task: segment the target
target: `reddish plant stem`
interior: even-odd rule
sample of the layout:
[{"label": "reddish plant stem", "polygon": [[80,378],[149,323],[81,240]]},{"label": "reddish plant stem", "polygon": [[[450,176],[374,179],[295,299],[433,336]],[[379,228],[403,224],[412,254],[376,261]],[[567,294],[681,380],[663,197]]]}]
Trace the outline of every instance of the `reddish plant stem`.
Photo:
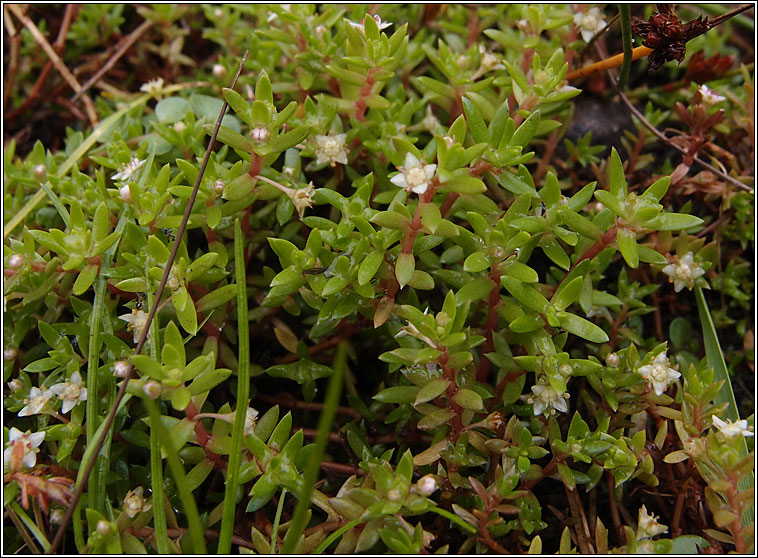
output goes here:
[{"label": "reddish plant stem", "polygon": [[254,151],[251,154],[251,161],[249,170],[248,174],[252,177],[259,175],[262,169],[263,163],[262,156],[257,155]]},{"label": "reddish plant stem", "polygon": [[[138,529],[132,527],[128,527],[124,530],[130,533],[136,537],[144,538],[148,539],[154,536],[154,528],[146,526]],[[254,545],[241,537],[234,535],[232,538],[232,542],[236,545],[255,550]],[[186,528],[168,528],[167,531],[168,536],[173,538],[182,537],[186,532]],[[211,530],[206,530],[204,533],[205,538],[212,540],[217,540],[219,537],[219,533]]]},{"label": "reddish plant stem", "polygon": [[356,119],[362,123],[365,119],[365,114],[368,107],[366,103],[365,98],[369,95],[374,84],[375,80],[371,74],[378,69],[370,68],[368,72],[365,85],[361,88],[359,99],[355,102],[356,112]]},{"label": "reddish plant stem", "polygon": [[489,278],[492,281],[493,285],[489,295],[488,306],[488,316],[485,328],[485,340],[480,353],[480,359],[477,371],[477,381],[485,383],[491,367],[491,363],[485,355],[494,349],[494,331],[497,327],[498,320],[497,311],[497,306],[500,301],[500,275],[499,266],[495,264],[490,271]]},{"label": "reddish plant stem", "polygon": [[451,421],[452,430],[449,436],[453,444],[455,444],[463,430],[463,426],[461,417],[462,409],[460,405],[454,401],[454,397],[458,390],[456,382],[456,370],[447,366],[449,359],[447,349],[443,347],[442,353],[438,359],[438,363],[442,369],[444,378],[450,382],[446,390],[446,394],[451,408],[455,413]]},{"label": "reddish plant stem", "polygon": [[534,183],[538,184],[546,173],[551,160],[558,144],[558,141],[560,137],[560,128],[559,128],[550,133],[545,145],[545,149],[537,168],[533,176]]},{"label": "reddish plant stem", "polygon": [[[211,436],[205,428],[200,420],[194,420],[194,429],[196,436],[198,445],[202,447],[207,457],[213,464],[215,468],[222,470],[226,468],[227,464],[226,460],[219,455],[209,450],[207,446],[211,440]],[[198,413],[194,406],[194,404],[191,400],[185,411],[187,418],[192,420]]]},{"label": "reddish plant stem", "polygon": [[579,263],[586,259],[591,259],[595,257],[604,249],[613,243],[616,239],[618,228],[618,220],[606,233],[581,256],[577,260],[571,267],[569,271],[559,282],[556,286],[553,292],[557,291],[563,281]]},{"label": "reddish plant stem", "polygon": [[[287,396],[281,397],[273,396],[264,394],[260,394],[255,398],[268,403],[286,407],[304,410],[321,411],[325,407],[322,403],[299,401],[295,401],[287,398]],[[355,409],[348,407],[340,407],[342,406],[336,408],[336,412],[345,415],[358,419],[362,418],[362,414]]]},{"label": "reddish plant stem", "polygon": [[456,200],[459,198],[459,194],[456,192],[450,192],[448,194],[440,207],[440,212],[442,217],[445,218]]}]

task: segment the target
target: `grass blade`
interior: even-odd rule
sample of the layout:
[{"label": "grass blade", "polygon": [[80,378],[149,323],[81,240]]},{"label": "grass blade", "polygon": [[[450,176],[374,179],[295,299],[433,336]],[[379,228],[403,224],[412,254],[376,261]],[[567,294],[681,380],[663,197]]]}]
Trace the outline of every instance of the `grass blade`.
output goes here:
[{"label": "grass blade", "polygon": [[292,521],[285,536],[280,554],[293,554],[304,530],[308,511],[309,511],[312,492],[317,479],[329,434],[331,430],[342,390],[344,373],[346,368],[347,348],[346,342],[342,341],[338,346],[333,367],[334,371],[329,382],[322,412],[319,420],[317,434],[315,440],[315,448],[304,474],[305,485],[302,493],[298,495],[298,501]]},{"label": "grass blade", "polygon": [[248,403],[250,382],[249,373],[249,342],[247,289],[244,250],[244,238],[238,218],[235,222],[235,240],[234,244],[235,258],[235,278],[237,286],[238,346],[238,376],[237,399],[235,418],[232,433],[232,445],[228,465],[222,521],[218,545],[218,554],[230,554],[235,515],[236,501],[236,495],[241,458],[242,440]]},{"label": "grass blade", "polygon": [[[726,418],[733,422],[740,420],[739,414],[730,377],[724,359],[713,320],[701,287],[695,287],[695,294],[703,333],[707,366],[714,368],[714,378],[716,382],[724,380],[721,390],[714,399],[715,404],[727,403],[725,414]],[[751,490],[754,482],[754,473],[743,476],[739,483],[740,490]],[[754,508],[749,508],[742,518],[743,526],[754,521]],[[748,456],[748,447],[744,437],[740,437],[742,441],[741,448],[742,455]]]}]

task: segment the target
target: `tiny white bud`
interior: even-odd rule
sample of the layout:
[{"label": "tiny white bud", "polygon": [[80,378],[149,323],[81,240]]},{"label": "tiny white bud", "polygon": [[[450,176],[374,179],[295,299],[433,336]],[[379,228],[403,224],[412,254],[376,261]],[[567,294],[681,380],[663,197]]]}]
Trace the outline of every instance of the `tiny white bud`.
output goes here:
[{"label": "tiny white bud", "polygon": [[105,520],[101,520],[97,522],[96,530],[97,534],[102,535],[100,536],[105,536],[111,533],[111,523]]},{"label": "tiny white bud", "polygon": [[24,256],[20,254],[14,254],[10,256],[8,262],[8,266],[12,269],[18,269],[24,264],[25,260]]},{"label": "tiny white bud", "polygon": [[126,184],[120,188],[119,191],[119,198],[128,203],[132,203],[132,198],[129,185],[127,184]]},{"label": "tiny white bud", "polygon": [[402,496],[399,490],[397,489],[393,489],[387,492],[387,499],[392,502],[397,502],[401,500]]},{"label": "tiny white bud", "polygon": [[564,376],[570,376],[572,373],[572,369],[571,365],[567,364],[563,364],[559,369],[559,372]]},{"label": "tiny white bud", "polygon": [[62,524],[65,513],[60,508],[56,508],[51,511],[50,516],[50,523],[60,525],[58,524]]},{"label": "tiny white bud", "polygon": [[327,30],[325,26],[322,24],[320,24],[315,27],[314,32],[315,30],[316,35],[320,37]]},{"label": "tiny white bud", "polygon": [[168,286],[173,292],[173,290],[177,290],[180,286],[180,281],[175,277],[171,277],[168,281]]},{"label": "tiny white bud", "polygon": [[162,387],[159,382],[151,381],[147,381],[143,386],[143,391],[146,395],[152,399],[155,399],[159,397],[162,391]]},{"label": "tiny white bud", "polygon": [[33,170],[34,174],[39,180],[43,179],[45,175],[47,170],[45,165],[41,164],[35,166]]},{"label": "tiny white bud", "polygon": [[223,17],[224,13],[220,8],[218,8],[214,10],[214,15],[216,18],[220,18]]},{"label": "tiny white bud", "polygon": [[251,131],[251,136],[254,142],[259,143],[263,143],[267,141],[270,135],[268,129],[262,126],[258,126]]},{"label": "tiny white bud", "polygon": [[116,377],[125,378],[129,370],[130,366],[128,362],[124,360],[119,360],[114,363],[114,374]]},{"label": "tiny white bud", "polygon": [[614,368],[618,367],[620,363],[620,357],[614,352],[610,352],[606,357],[606,362],[607,366]]},{"label": "tiny white bud", "polygon": [[[17,378],[15,378],[9,382],[8,383],[9,388],[13,392],[15,392],[23,388],[23,383]],[[5,359],[8,360],[10,359]]]},{"label": "tiny white bud", "polygon": [[212,71],[213,75],[218,78],[222,78],[226,73],[226,69],[223,65],[219,64],[214,64]]},{"label": "tiny white bud", "polygon": [[214,182],[213,187],[213,191],[218,195],[224,194],[223,193],[225,189],[225,184],[223,180],[219,179]]},{"label": "tiny white bud", "polygon": [[186,125],[183,121],[179,121],[173,124],[173,128],[176,132],[181,133],[185,128],[186,130]]},{"label": "tiny white bud", "polygon": [[438,488],[436,480],[432,474],[427,474],[418,480],[416,484],[416,490],[417,494],[425,497],[430,495]]}]

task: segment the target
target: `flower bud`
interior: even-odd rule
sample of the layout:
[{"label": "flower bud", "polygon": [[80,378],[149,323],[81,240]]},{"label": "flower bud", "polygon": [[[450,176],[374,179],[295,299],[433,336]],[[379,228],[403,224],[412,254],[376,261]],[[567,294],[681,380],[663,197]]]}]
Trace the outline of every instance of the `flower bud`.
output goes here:
[{"label": "flower bud", "polygon": [[422,496],[426,497],[431,495],[438,487],[437,482],[434,476],[429,473],[418,480],[416,484],[416,493]]},{"label": "flower bud", "polygon": [[391,502],[398,502],[401,500],[402,496],[399,490],[397,489],[391,489],[391,490],[387,492],[387,499]]},{"label": "flower bud", "polygon": [[112,532],[112,528],[111,523],[105,520],[101,520],[97,522],[96,530],[97,534],[103,536],[107,536]]},{"label": "flower bud", "polygon": [[18,378],[14,378],[14,379],[9,382],[8,381],[8,386],[11,391],[15,392],[23,388],[23,383]]},{"label": "flower bud", "polygon": [[251,136],[254,142],[259,143],[263,143],[267,141],[270,135],[268,129],[262,126],[258,126],[251,131]]},{"label": "flower bud", "polygon": [[47,171],[46,166],[42,164],[41,164],[34,166],[33,172],[35,176],[38,180],[42,180],[45,176]]},{"label": "flower bud", "polygon": [[114,363],[114,376],[121,378],[125,378],[129,370],[129,366],[130,366],[128,362],[124,360],[119,360]]},{"label": "flower bud", "polygon": [[173,128],[176,132],[180,133],[186,129],[186,125],[183,121],[179,121],[173,124]]},{"label": "flower bud", "polygon": [[18,269],[24,265],[25,259],[23,255],[19,254],[12,254],[8,260],[8,264],[9,268],[14,269]]},{"label": "flower bud", "polygon": [[620,357],[614,352],[610,352],[606,357],[606,362],[607,366],[614,368],[618,367],[620,364]]},{"label": "flower bud", "polygon": [[225,183],[223,180],[219,179],[214,182],[213,186],[213,190],[217,195],[221,195],[224,193],[225,187]]},{"label": "flower bud", "polygon": [[132,198],[129,185],[127,184],[126,184],[120,188],[119,191],[119,198],[123,200],[123,201],[127,203],[131,203],[133,201]]},{"label": "flower bud", "polygon": [[222,78],[226,73],[226,69],[223,65],[219,64],[214,64],[212,71],[213,75],[218,78]]},{"label": "flower bud", "polygon": [[162,391],[162,387],[160,383],[153,381],[147,381],[143,387],[143,391],[148,397],[152,399],[156,399],[160,396]]},{"label": "flower bud", "polygon": [[63,510],[59,508],[51,510],[50,517],[50,523],[58,525],[62,524],[65,514]]}]

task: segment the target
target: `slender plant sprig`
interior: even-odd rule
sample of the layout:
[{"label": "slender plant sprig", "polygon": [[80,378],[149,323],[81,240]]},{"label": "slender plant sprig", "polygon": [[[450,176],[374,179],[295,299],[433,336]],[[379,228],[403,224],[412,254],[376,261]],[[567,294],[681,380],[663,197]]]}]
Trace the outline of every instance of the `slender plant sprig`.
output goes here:
[{"label": "slender plant sprig", "polygon": [[[148,101],[151,97],[146,94],[141,96],[114,113],[102,121],[82,143],[61,165],[56,172],[56,177],[61,178],[89,151],[99,138],[111,130],[121,118],[135,108]],[[7,237],[13,229],[26,219],[31,212],[45,197],[46,193],[44,189],[40,189],[8,222],[3,229],[3,238]],[[48,181],[47,186],[52,187]]]},{"label": "slender plant sprig", "polygon": [[[155,296],[158,301],[163,292],[178,251],[184,233],[199,190],[200,184],[209,160],[211,152],[220,128],[222,120],[228,106],[225,100],[221,109],[192,192],[190,196],[167,263]],[[80,499],[96,459],[91,459],[84,469],[84,478],[78,483],[70,504],[47,554],[54,554],[62,542],[63,536]],[[106,419],[103,424],[104,428],[94,444],[93,458],[98,454],[105,440],[106,435],[115,417],[119,404],[124,397],[133,366],[130,362],[116,398]],[[149,329],[145,327],[135,349],[134,354],[139,355],[147,337]],[[245,51],[232,83],[231,88],[235,87],[249,51]],[[151,324],[159,304],[152,304],[146,322]],[[142,97],[128,106],[138,106],[137,102],[142,103],[148,99]],[[34,203],[28,210],[34,209]],[[118,117],[109,124],[114,124]],[[8,232],[13,229],[6,227]],[[59,177],[64,173],[59,172]]]},{"label": "slender plant sprig", "polygon": [[343,379],[347,365],[347,343],[343,340],[337,348],[332,374],[328,386],[323,409],[320,416],[314,449],[304,475],[304,487],[300,494],[297,494],[298,500],[294,515],[286,534],[281,549],[281,554],[293,554],[306,525],[307,514],[310,508],[311,495],[318,476],[322,460],[343,387]]},{"label": "slender plant sprig", "polygon": [[620,26],[622,34],[623,60],[618,80],[618,86],[621,90],[625,89],[627,85],[632,62],[632,36],[630,8],[628,4],[619,4],[618,7],[620,19]]},{"label": "slender plant sprig", "polygon": [[235,417],[233,426],[231,450],[228,463],[224,502],[221,527],[218,545],[218,554],[226,554],[230,552],[235,517],[236,501],[236,495],[241,457],[242,442],[247,411],[250,384],[249,371],[249,341],[247,287],[244,251],[244,239],[239,219],[235,219],[235,240],[234,244],[235,258],[235,277],[237,288],[238,340],[238,376],[237,399]]},{"label": "slender plant sprig", "polygon": [[[714,378],[716,382],[723,380],[723,385],[714,399],[715,404],[727,403],[725,414],[726,418],[733,422],[740,420],[739,414],[730,376],[727,369],[719,342],[715,326],[701,287],[695,287],[695,295],[703,334],[707,366],[714,368]],[[754,473],[742,477],[738,484],[740,490],[751,490],[754,483]],[[750,507],[743,513],[742,522],[745,526],[754,521],[754,508]],[[742,456],[747,456],[749,451],[745,438],[740,435]]]}]

